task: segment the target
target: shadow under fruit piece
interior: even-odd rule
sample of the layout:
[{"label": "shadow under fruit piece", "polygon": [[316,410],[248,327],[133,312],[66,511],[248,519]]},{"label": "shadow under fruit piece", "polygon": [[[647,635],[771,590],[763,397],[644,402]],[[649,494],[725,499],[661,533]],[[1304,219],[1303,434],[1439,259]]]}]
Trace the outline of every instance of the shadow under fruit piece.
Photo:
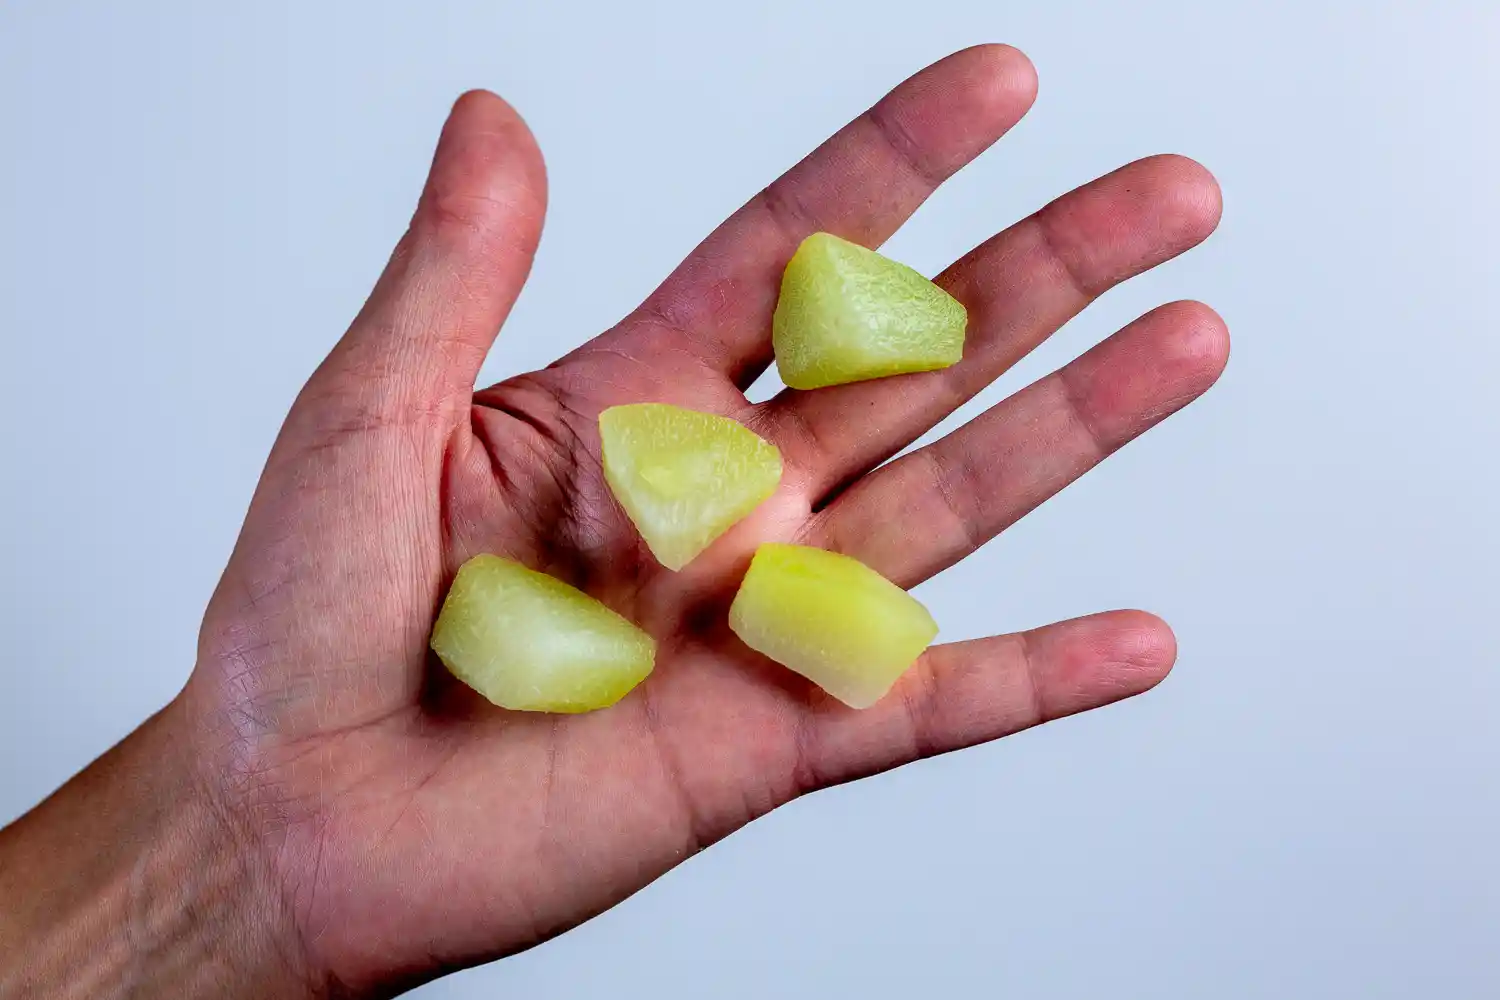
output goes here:
[{"label": "shadow under fruit piece", "polygon": [[760,545],[730,609],[730,626],[746,645],[803,675],[849,706],[863,709],[876,703],[932,642],[939,629],[924,606],[896,585],[851,557],[806,546],[771,543]]},{"label": "shadow under fruit piece", "polygon": [[645,403],[609,407],[599,417],[604,474],[611,490],[658,561],[669,569],[679,570],[773,493],[780,482],[782,467],[780,451],[733,419],[665,404]]},{"label": "shadow under fruit piece", "polygon": [[785,269],[773,321],[773,344],[779,374],[787,387],[802,390],[947,367],[961,360],[967,322],[965,306],[918,272],[864,247],[827,233],[814,233],[802,242]]},{"label": "shadow under fruit piece", "polygon": [[430,645],[451,673],[498,706],[515,710],[578,713],[613,705],[652,671],[656,645],[651,636],[595,599],[561,581],[496,555],[479,555],[466,562],[458,571],[433,630]]}]

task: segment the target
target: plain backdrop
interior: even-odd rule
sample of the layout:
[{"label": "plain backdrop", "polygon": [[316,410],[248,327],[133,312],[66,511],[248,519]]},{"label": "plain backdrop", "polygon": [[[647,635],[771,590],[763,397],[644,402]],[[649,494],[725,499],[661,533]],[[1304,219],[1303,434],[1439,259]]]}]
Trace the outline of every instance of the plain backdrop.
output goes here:
[{"label": "plain backdrop", "polygon": [[709,849],[606,915],[538,949],[421,989],[423,999],[514,997],[1476,998],[1500,996],[1500,660],[1496,280],[1500,278],[1499,5],[1484,3],[894,1],[261,3],[3,1],[0,20],[0,822],[20,814],[176,693],[192,666],[196,629],[275,431],[300,383],[354,314],[408,217],[447,105],[465,87],[505,94],[532,124],[550,165],[551,212],[532,281],[484,372],[488,380],[539,365],[619,319],[722,216],[905,75],[954,48],[1006,40],[1032,55],[1043,83],[1035,110],[1007,139],[944,188],[886,248],[928,274],[1065,189],[1145,153],[1184,152],[1212,167],[1225,187],[1225,223],[1205,247],[1109,295],[958,416],[968,417],[1163,300],[1200,297],[1224,313],[1236,340],[1228,373],[1210,394],[921,592],[951,640],[1127,605],[1159,611],[1177,627],[1182,655],[1173,677],[1147,697],[801,800]]}]

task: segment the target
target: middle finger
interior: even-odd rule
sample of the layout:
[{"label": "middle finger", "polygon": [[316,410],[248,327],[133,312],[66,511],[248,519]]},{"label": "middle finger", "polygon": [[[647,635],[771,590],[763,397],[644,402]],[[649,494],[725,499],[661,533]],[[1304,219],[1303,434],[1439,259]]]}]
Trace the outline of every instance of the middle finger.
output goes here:
[{"label": "middle finger", "polygon": [[799,470],[815,508],[829,492],[889,458],[980,391],[1110,287],[1179,254],[1204,240],[1218,224],[1221,203],[1217,183],[1204,167],[1185,157],[1167,155],[1138,160],[1075,190],[974,249],[935,280],[969,308],[969,324],[963,359],[951,368],[806,391],[786,390],[764,405],[760,424]]}]

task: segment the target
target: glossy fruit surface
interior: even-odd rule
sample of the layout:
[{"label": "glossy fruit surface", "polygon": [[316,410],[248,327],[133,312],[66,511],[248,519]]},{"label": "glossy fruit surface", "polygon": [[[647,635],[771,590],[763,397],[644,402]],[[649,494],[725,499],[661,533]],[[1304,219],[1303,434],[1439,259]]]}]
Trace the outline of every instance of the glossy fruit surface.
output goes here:
[{"label": "glossy fruit surface", "polygon": [[673,571],[681,568],[776,490],[782,470],[780,451],[733,419],[665,404],[645,403],[606,408],[599,418],[605,476],[610,487],[658,561]]},{"label": "glossy fruit surface", "polygon": [[446,598],[431,637],[431,647],[453,674],[500,707],[517,710],[577,713],[613,705],[652,671],[656,644],[649,635],[595,599],[557,579],[495,555],[479,555],[462,565]]},{"label": "glossy fruit surface", "polygon": [[893,583],[851,557],[805,546],[768,543],[759,547],[730,609],[730,627],[747,645],[813,681],[830,694],[854,708],[866,708],[878,701],[931,643],[938,627],[924,606]]},{"label": "glossy fruit surface", "polygon": [[858,245],[826,233],[814,233],[803,241],[785,269],[773,323],[773,342],[779,374],[786,385],[796,389],[810,389],[898,374],[938,369],[952,365],[962,358],[967,320],[965,306],[915,270]]}]

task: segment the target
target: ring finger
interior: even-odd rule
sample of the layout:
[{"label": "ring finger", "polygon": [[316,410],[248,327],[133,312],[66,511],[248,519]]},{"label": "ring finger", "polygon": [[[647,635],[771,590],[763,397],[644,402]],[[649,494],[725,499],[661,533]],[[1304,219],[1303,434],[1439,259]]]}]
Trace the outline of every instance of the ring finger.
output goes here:
[{"label": "ring finger", "polygon": [[905,588],[913,586],[963,558],[1138,435],[1205,392],[1217,378],[1228,359],[1229,335],[1220,317],[1199,302],[1177,302],[1148,313],[1059,370],[1028,386],[943,438],[863,477],[814,519],[809,528],[812,544],[853,555]]}]

